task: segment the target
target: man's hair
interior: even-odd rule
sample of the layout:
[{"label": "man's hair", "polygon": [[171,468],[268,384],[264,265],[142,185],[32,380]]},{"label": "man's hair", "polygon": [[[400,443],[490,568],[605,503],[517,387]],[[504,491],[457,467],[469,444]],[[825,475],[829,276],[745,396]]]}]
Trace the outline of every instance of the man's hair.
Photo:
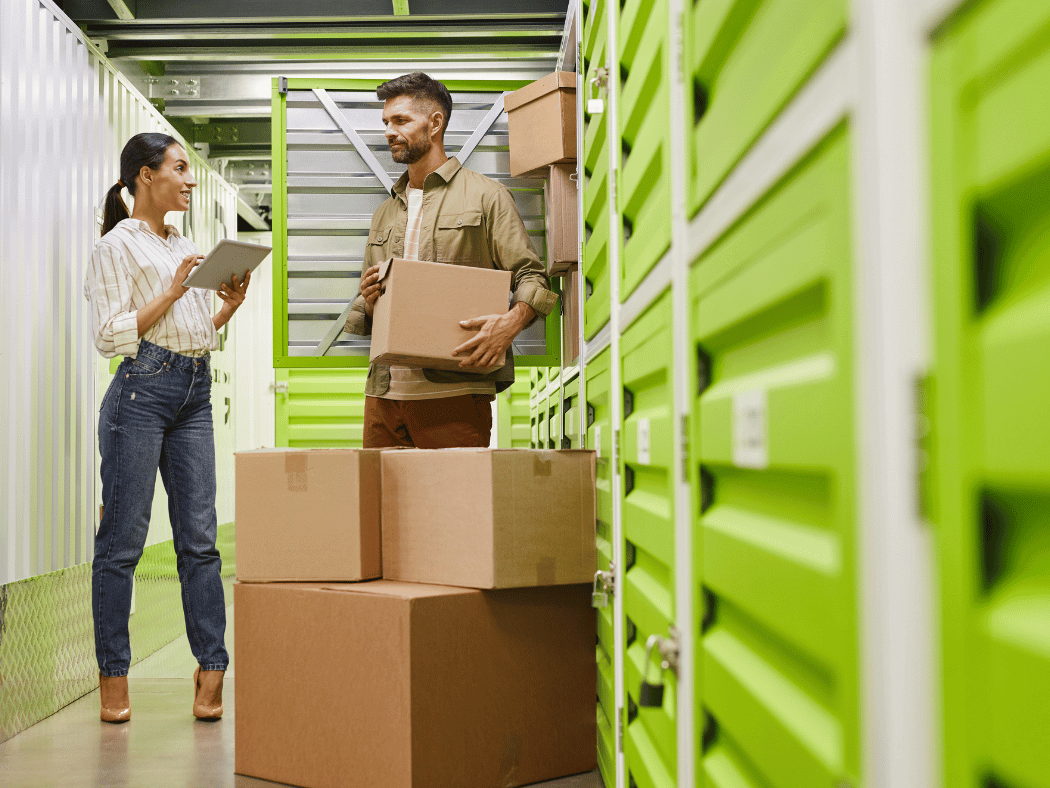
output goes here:
[{"label": "man's hair", "polygon": [[444,116],[444,124],[441,131],[443,136],[444,132],[447,127],[452,110],[452,98],[446,86],[441,82],[433,79],[428,75],[422,72],[413,72],[390,80],[379,85],[376,90],[377,97],[382,101],[406,95],[418,100],[429,102],[441,110]]}]

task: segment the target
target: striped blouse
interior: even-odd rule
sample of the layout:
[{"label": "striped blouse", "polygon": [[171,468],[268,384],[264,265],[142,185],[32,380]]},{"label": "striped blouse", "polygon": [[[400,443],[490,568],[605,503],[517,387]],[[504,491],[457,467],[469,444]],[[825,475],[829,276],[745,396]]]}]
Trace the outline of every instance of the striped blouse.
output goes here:
[{"label": "striped blouse", "polygon": [[[186,256],[199,253],[195,245],[172,226],[166,226],[167,239],[152,232],[146,222],[129,218],[120,222],[96,244],[85,275],[84,292],[91,305],[94,343],[102,356],[110,358],[120,355],[135,357],[138,349],[137,309],[144,307],[170,287],[176,270]],[[179,354],[198,355],[218,348],[218,336],[212,322],[209,291],[192,287],[141,338]]]}]

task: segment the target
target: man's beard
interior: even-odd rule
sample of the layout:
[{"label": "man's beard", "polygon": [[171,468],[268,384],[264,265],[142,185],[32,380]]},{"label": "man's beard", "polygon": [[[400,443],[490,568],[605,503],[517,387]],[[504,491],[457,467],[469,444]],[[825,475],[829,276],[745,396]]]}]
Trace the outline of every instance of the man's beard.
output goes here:
[{"label": "man's beard", "polygon": [[429,138],[424,138],[415,143],[410,143],[406,146],[391,148],[392,155],[395,162],[401,164],[414,164],[428,154],[433,144]]}]

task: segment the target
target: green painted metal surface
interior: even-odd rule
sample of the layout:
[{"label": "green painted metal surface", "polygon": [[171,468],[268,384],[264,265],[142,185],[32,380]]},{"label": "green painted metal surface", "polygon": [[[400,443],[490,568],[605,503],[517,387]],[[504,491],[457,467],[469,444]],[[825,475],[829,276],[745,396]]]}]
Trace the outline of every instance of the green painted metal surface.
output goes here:
[{"label": "green painted metal surface", "polygon": [[687,111],[688,133],[689,213],[694,215],[846,31],[848,0],[698,0],[686,14],[685,52],[686,72],[692,81]]},{"label": "green painted metal surface", "polygon": [[620,143],[623,163],[619,175],[619,206],[623,237],[620,298],[625,300],[670,247],[671,235],[671,194],[670,105],[668,0],[630,0],[622,6],[618,36],[619,44],[619,68],[622,85],[619,109]]},{"label": "green painted metal surface", "polygon": [[[613,560],[613,541],[612,524],[613,512],[612,469],[609,461],[612,445],[612,432],[610,390],[610,376],[611,351],[607,348],[585,367],[587,404],[582,414],[587,420],[586,445],[597,452],[596,507],[597,512],[596,535],[598,569],[608,571]],[[605,785],[609,788],[616,785],[616,719],[614,662],[615,650],[613,608],[611,604],[597,611],[597,640],[596,653],[598,672],[598,740],[599,766]]]},{"label": "green painted metal surface", "polygon": [[[589,340],[608,322],[610,314],[611,290],[609,263],[610,253],[609,200],[609,135],[607,112],[585,115],[582,152],[584,234],[582,272],[585,282],[585,299],[583,305],[585,335]],[[596,82],[599,70],[607,68],[607,26],[606,0],[593,0],[584,6],[584,101],[591,98],[608,98]],[[609,81],[615,83],[614,75]]]},{"label": "green painted metal surface", "polygon": [[704,729],[697,770],[707,784],[781,788],[856,785],[860,770],[858,706],[855,469],[853,410],[853,293],[851,280],[849,134],[842,126],[810,153],[731,231],[695,262],[690,274],[691,331],[697,359],[691,445],[700,462],[690,463],[695,502],[695,576],[702,623],[696,636],[696,720]]},{"label": "green painted metal surface", "polygon": [[627,772],[638,786],[675,786],[677,765],[676,718],[676,679],[671,671],[662,672],[664,688],[662,707],[642,708],[639,691],[643,678],[653,681],[661,674],[657,664],[645,675],[646,641],[652,635],[667,637],[674,620],[674,492],[672,467],[674,412],[673,401],[672,310],[670,291],[665,291],[624,333],[620,343],[623,391],[623,496],[622,514],[625,562],[623,598],[625,616],[634,635],[626,650],[624,676],[629,702],[625,748]]},{"label": "green painted metal surface", "polygon": [[498,434],[500,448],[529,448],[531,444],[530,403],[530,371],[526,370],[516,370],[516,381],[505,391],[497,395],[497,415],[499,423]]},{"label": "green painted metal surface", "polygon": [[579,431],[582,415],[579,396],[579,378],[574,378],[564,386],[564,395],[565,408],[563,416],[563,435],[562,448],[571,449],[582,448],[579,436]]},{"label": "green painted metal surface", "polygon": [[1050,785],[1050,512],[1050,417],[1048,348],[1050,344],[1050,6],[1044,2],[1003,0],[970,4],[935,39],[930,78],[933,171],[935,362],[929,394],[932,409],[930,514],[935,526],[942,606],[944,784],[964,788],[1045,788]]},{"label": "green painted metal surface", "polygon": [[341,447],[362,447],[364,389],[367,369],[276,369],[275,376],[277,383],[287,383],[287,392],[277,392],[275,408],[275,444],[280,447],[304,448]]}]

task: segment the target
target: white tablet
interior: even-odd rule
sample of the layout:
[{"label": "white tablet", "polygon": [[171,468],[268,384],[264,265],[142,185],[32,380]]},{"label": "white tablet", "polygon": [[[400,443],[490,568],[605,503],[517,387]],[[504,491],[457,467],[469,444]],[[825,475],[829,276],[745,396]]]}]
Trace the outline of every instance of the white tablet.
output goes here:
[{"label": "white tablet", "polygon": [[224,282],[229,283],[234,275],[243,278],[246,271],[252,271],[270,254],[272,248],[251,243],[222,239],[197,267],[191,273],[183,283],[184,287],[196,287],[218,291]]}]

